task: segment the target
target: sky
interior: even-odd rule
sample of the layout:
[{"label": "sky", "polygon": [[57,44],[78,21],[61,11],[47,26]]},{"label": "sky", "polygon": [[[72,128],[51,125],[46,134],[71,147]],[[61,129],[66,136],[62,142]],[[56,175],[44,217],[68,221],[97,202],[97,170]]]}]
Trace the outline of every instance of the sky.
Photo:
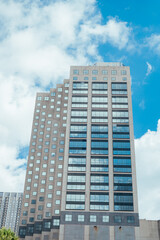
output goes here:
[{"label": "sky", "polygon": [[156,0],[149,1],[103,0],[53,0],[0,0],[0,123],[0,191],[23,191],[27,159],[32,123],[36,92],[45,91],[69,77],[69,69],[71,65],[91,65],[98,61],[113,62],[119,61],[130,67],[131,73],[134,128],[139,206],[140,218],[153,219],[160,219],[160,190],[159,186],[160,178],[160,57],[160,2]]}]

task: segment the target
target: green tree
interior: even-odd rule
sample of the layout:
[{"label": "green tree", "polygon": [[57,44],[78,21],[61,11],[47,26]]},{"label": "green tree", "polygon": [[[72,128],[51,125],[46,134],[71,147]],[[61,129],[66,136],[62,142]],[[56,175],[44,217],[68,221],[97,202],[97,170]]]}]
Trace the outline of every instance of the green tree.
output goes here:
[{"label": "green tree", "polygon": [[4,226],[1,230],[0,228],[0,240],[18,240],[18,238],[15,234],[15,233],[10,230],[12,229],[6,229]]}]

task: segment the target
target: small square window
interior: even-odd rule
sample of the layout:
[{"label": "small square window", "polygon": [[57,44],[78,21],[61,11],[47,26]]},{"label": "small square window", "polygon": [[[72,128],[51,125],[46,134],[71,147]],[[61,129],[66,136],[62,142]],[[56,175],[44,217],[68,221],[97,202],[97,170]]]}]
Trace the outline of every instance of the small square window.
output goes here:
[{"label": "small square window", "polygon": [[64,151],[64,148],[60,148],[59,151],[61,153],[65,152]]},{"label": "small square window", "polygon": [[116,80],[116,77],[112,77],[111,80],[114,81]]},{"label": "small square window", "polygon": [[121,70],[121,75],[126,75],[127,74],[126,70]]},{"label": "small square window", "polygon": [[60,212],[58,209],[54,211],[55,214],[59,214]]},{"label": "small square window", "polygon": [[53,222],[53,226],[59,226],[60,222],[60,220],[58,219],[54,219]]},{"label": "small square window", "polygon": [[46,189],[42,188],[40,190],[41,193],[45,192],[45,190]]},{"label": "small square window", "polygon": [[23,216],[27,216],[28,215],[28,211],[23,211]]},{"label": "small square window", "polygon": [[116,75],[117,73],[117,71],[116,70],[112,70],[111,73],[112,75]]},{"label": "small square window", "polygon": [[51,213],[50,212],[46,212],[45,216],[48,217],[52,216],[51,215]]},{"label": "small square window", "polygon": [[43,209],[43,205],[39,205],[38,208],[39,211],[42,211]]},{"label": "small square window", "polygon": [[55,96],[57,94],[55,92],[51,92],[51,96]]},{"label": "small square window", "polygon": [[114,222],[117,223],[121,223],[122,219],[121,220],[121,216],[116,215],[115,217],[114,215]]},{"label": "small square window", "polygon": [[89,73],[89,70],[83,70],[83,74],[86,75],[90,74]]},{"label": "small square window", "polygon": [[98,73],[98,70],[92,70],[92,74],[95,75],[99,74]]},{"label": "small square window", "polygon": [[37,220],[42,220],[42,214],[38,215],[37,216]]},{"label": "small square window", "polygon": [[69,87],[69,83],[65,83],[65,87]]},{"label": "small square window", "polygon": [[123,81],[127,81],[127,77],[123,77],[122,79]]},{"label": "small square window", "polygon": [[49,181],[53,181],[55,179],[53,177],[49,177]]},{"label": "small square window", "polygon": [[56,200],[55,203],[56,205],[60,205],[60,200]]},{"label": "small square window", "polygon": [[29,220],[29,222],[34,222],[34,218],[32,217],[30,217]]},{"label": "small square window", "polygon": [[102,75],[107,75],[108,73],[108,71],[106,70],[102,70]]},{"label": "small square window", "polygon": [[48,188],[49,190],[53,189],[53,185],[49,185]]},{"label": "small square window", "polygon": [[61,182],[57,182],[57,186],[61,186]]},{"label": "small square window", "polygon": [[65,221],[72,221],[72,215],[66,214],[65,217]]},{"label": "small square window", "polygon": [[92,77],[92,80],[97,80],[97,77]]},{"label": "small square window", "polygon": [[22,220],[22,225],[26,225],[27,223],[27,221],[26,220]]},{"label": "small square window", "polygon": [[50,203],[48,203],[46,204],[47,208],[51,208],[52,204]]},{"label": "small square window", "polygon": [[84,215],[78,215],[78,222],[84,222]]},{"label": "small square window", "polygon": [[44,201],[44,197],[39,197],[39,201],[42,201],[40,202]]},{"label": "small square window", "polygon": [[52,152],[51,155],[51,157],[54,157],[56,155],[55,152]]},{"label": "small square window", "polygon": [[102,219],[103,222],[109,222],[109,216],[103,216]]},{"label": "small square window", "polygon": [[61,195],[61,191],[56,191],[56,195]]},{"label": "small square window", "polygon": [[103,80],[106,81],[109,79],[107,77],[103,77]]},{"label": "small square window", "polygon": [[90,215],[90,222],[96,222],[96,216],[94,215]]},{"label": "small square window", "polygon": [[60,179],[62,177],[62,173],[58,173],[57,175]]},{"label": "small square window", "polygon": [[58,92],[62,92],[62,88],[58,88]]},{"label": "small square window", "polygon": [[127,222],[130,223],[134,223],[135,221],[135,220],[134,216],[127,216]]},{"label": "small square window", "polygon": [[79,70],[75,69],[73,70],[73,74],[78,75],[79,75]]},{"label": "small square window", "polygon": [[49,99],[49,97],[44,97],[44,100],[48,101]]},{"label": "small square window", "polygon": [[35,208],[31,208],[30,211],[30,213],[35,213]]},{"label": "small square window", "polygon": [[44,228],[50,229],[51,225],[51,222],[44,222]]},{"label": "small square window", "polygon": [[83,77],[85,78],[83,79],[88,81],[89,78],[87,77]]},{"label": "small square window", "polygon": [[78,77],[75,77],[74,75],[73,80],[78,80]]},{"label": "small square window", "polygon": [[52,194],[50,194],[52,193],[48,194],[48,198],[52,198]]}]

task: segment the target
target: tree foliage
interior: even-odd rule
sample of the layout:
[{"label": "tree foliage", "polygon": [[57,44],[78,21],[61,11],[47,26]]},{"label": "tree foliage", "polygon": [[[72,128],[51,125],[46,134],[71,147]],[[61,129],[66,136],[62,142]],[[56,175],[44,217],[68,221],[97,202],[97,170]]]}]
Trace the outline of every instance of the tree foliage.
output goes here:
[{"label": "tree foliage", "polygon": [[12,229],[6,229],[4,226],[1,230],[0,228],[0,240],[18,240],[18,238],[15,234],[15,233],[10,230]]}]

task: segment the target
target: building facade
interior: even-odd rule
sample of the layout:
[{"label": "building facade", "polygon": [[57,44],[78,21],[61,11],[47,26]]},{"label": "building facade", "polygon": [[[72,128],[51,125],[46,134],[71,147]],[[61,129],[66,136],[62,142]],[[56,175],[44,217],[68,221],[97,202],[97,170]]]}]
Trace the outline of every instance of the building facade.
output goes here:
[{"label": "building facade", "polygon": [[96,239],[103,240],[118,240],[122,239],[131,240],[135,240],[135,228],[139,226],[135,160],[131,93],[130,68],[120,63],[98,63],[92,66],[73,66],[70,70],[70,76],[68,80],[64,80],[64,84],[58,84],[55,89],[51,89],[49,93],[38,93],[36,99],[28,162],[23,201],[19,235],[21,239],[50,240],[92,240]]},{"label": "building facade", "polygon": [[7,192],[0,192],[0,228],[5,227],[8,229],[9,228],[16,233],[17,236],[18,234],[20,219],[21,210],[23,195],[23,193]]}]

